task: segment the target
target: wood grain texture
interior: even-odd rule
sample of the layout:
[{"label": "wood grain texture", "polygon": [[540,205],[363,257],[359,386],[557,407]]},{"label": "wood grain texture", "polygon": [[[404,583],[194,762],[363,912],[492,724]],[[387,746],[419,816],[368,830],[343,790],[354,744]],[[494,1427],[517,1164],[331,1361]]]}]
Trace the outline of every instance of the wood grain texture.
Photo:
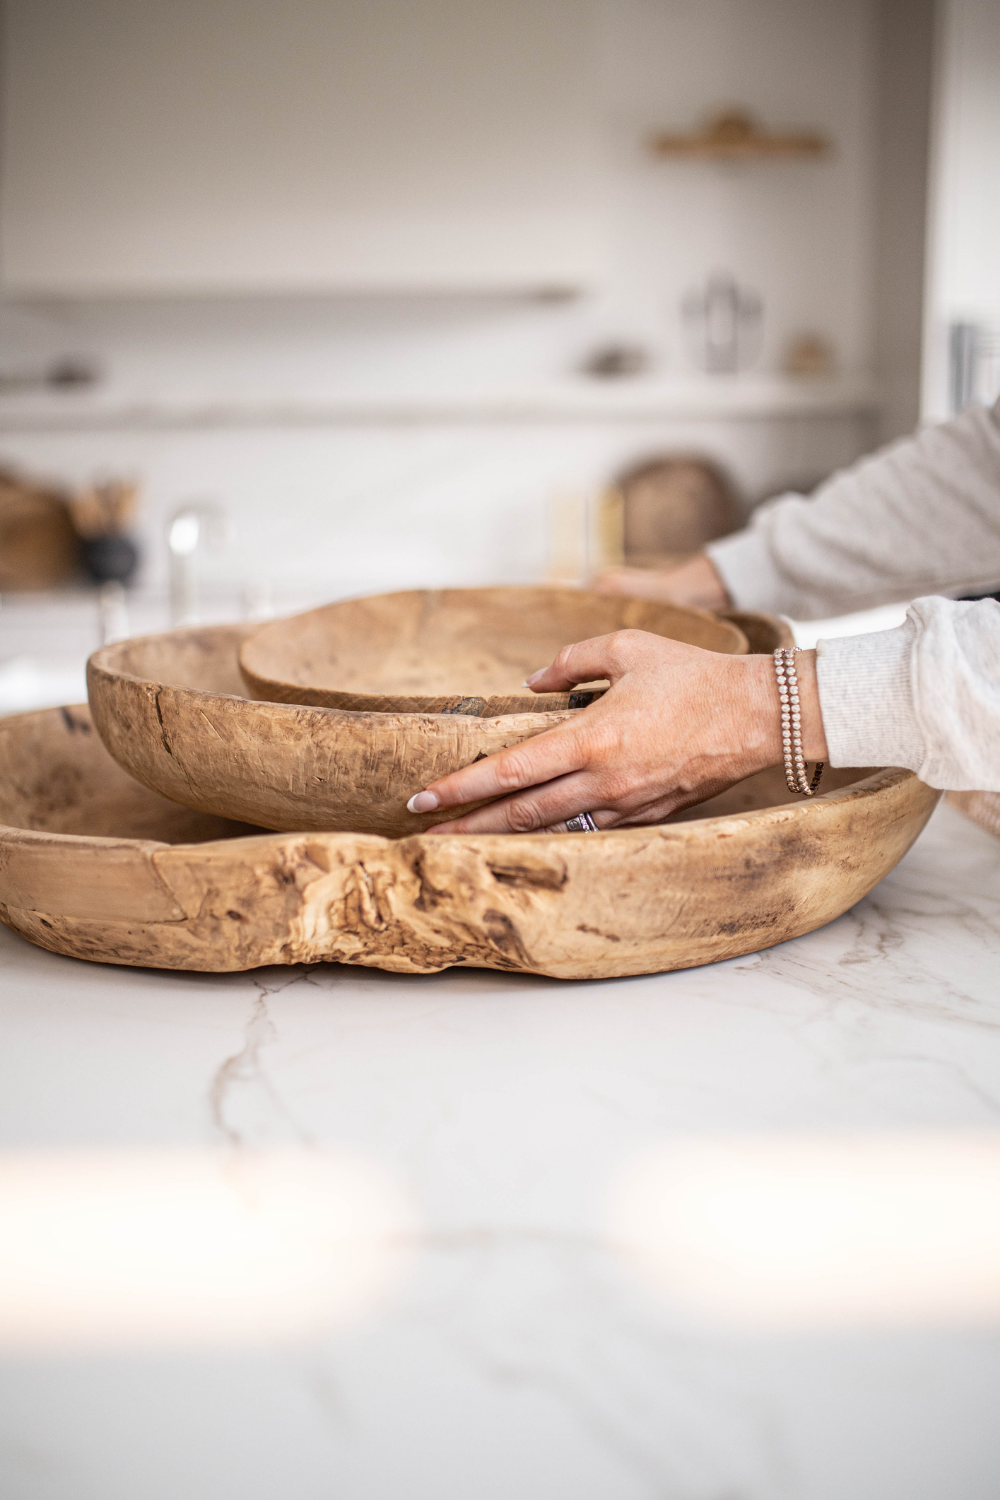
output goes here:
[{"label": "wood grain texture", "polygon": [[359,833],[262,833],[183,809],[132,781],[106,752],[84,706],[18,716],[0,723],[0,919],[43,948],[73,957],[117,964],[221,972],[267,965],[337,961],[406,973],[427,973],[458,965],[586,979],[662,971],[745,954],[811,930],[838,916],[890,870],[918,836],[939,795],[901,770],[832,772],[833,788],[815,800],[790,802],[780,769],[766,772],[659,827],[584,835],[417,836],[395,841]]},{"label": "wood grain texture", "polygon": [[570,711],[513,715],[488,719],[458,715],[373,714],[246,700],[237,666],[237,649],[248,627],[222,626],[134,639],[101,649],[88,662],[88,691],[95,725],[115,759],[144,785],[190,807],[277,830],[339,830],[399,837],[420,831],[434,821],[434,814],[407,814],[407,798],[434,779],[563,722]]},{"label": "wood grain texture", "polygon": [[[435,814],[413,815],[406,812],[407,798],[436,778],[561,723],[573,709],[485,718],[461,715],[373,714],[246,700],[236,654],[252,626],[221,626],[177,631],[116,643],[95,653],[88,665],[88,689],[95,723],[109,750],[124,768],[146,786],[188,806],[271,829],[368,832],[399,838],[422,830],[435,821]],[[785,627],[765,615],[738,618],[768,650]]]},{"label": "wood grain texture", "polygon": [[534,695],[522,685],[529,673],[549,664],[564,645],[625,628],[641,629],[723,653],[746,653],[748,644],[738,627],[709,613],[649,601],[556,587],[502,587],[493,588],[408,591],[344,601],[258,627],[240,648],[240,668],[252,698],[370,712],[463,713],[486,717],[568,709],[569,694]]},{"label": "wood grain texture", "polygon": [[719,617],[737,626],[748,640],[749,652],[769,654],[779,647],[795,647],[794,635],[788,622],[783,618],[760,612],[740,611],[733,610],[721,613]]}]

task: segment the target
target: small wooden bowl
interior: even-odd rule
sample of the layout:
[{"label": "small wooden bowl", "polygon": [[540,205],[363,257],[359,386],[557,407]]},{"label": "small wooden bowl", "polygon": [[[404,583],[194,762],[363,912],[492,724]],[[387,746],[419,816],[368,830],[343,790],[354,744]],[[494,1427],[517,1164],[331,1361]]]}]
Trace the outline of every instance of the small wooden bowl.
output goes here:
[{"label": "small wooden bowl", "polygon": [[709,613],[649,601],[554,587],[500,587],[496,588],[410,591],[343,601],[259,627],[240,649],[240,670],[253,698],[366,712],[455,713],[485,717],[559,710],[574,706],[568,693],[536,695],[523,688],[525,676],[550,663],[564,645],[625,628],[636,628],[725,654],[746,654],[749,644],[738,626]]},{"label": "small wooden bowl", "polygon": [[107,963],[219,972],[269,965],[339,961],[406,973],[430,973],[456,965],[535,973],[568,979],[596,979],[681,968],[753,952],[823,925],[852,905],[894,866],[921,831],[939,795],[906,770],[837,771],[823,797],[790,802],[780,770],[762,773],[663,826],[586,835],[417,836],[395,841],[358,833],[265,834],[179,807],[132,781],[106,752],[84,706],[26,714],[0,723],[0,919],[24,937],[53,952]]}]

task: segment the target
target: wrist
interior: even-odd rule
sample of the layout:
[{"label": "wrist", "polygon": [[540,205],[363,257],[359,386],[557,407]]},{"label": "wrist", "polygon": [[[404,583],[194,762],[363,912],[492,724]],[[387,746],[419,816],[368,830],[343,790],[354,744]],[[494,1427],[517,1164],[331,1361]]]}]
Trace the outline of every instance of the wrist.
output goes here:
[{"label": "wrist", "polygon": [[794,656],[801,708],[801,727],[804,758],[809,761],[829,761],[829,753],[823,724],[819,693],[815,650],[798,650]]},{"label": "wrist", "polygon": [[755,770],[780,763],[782,759],[782,740],[779,701],[772,657],[761,654],[754,654],[740,659],[747,688],[746,703],[742,706],[744,747],[752,761]]},{"label": "wrist", "polygon": [[[744,743],[746,751],[759,766],[780,764],[783,759],[781,727],[781,706],[773,657],[761,653],[739,659],[745,664],[746,700],[743,706],[745,733]],[[807,761],[827,761],[829,757],[819,699],[815,651],[796,651],[795,662],[799,690],[803,755]]]}]

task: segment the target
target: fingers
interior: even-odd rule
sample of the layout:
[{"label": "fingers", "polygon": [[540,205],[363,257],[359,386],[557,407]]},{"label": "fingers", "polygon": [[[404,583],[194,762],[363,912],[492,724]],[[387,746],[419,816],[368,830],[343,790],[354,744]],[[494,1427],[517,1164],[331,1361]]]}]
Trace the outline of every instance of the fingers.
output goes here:
[{"label": "fingers", "polygon": [[639,636],[641,632],[625,630],[587,640],[564,647],[556,657],[551,666],[535,673],[527,679],[527,684],[535,692],[565,691],[581,682],[588,682],[607,678],[613,682],[625,669],[634,637]]},{"label": "fingers", "polygon": [[540,831],[560,824],[565,828],[565,820],[585,811],[591,812],[598,824],[615,820],[615,814],[603,809],[593,810],[601,795],[595,774],[584,772],[577,772],[529,789],[485,806],[461,817],[434,826],[425,831],[432,834],[450,833],[522,833]]},{"label": "fingers", "polygon": [[[425,834],[477,834],[568,833],[567,820],[588,811],[599,831],[661,824],[675,811],[691,802],[692,798],[677,794],[646,801],[628,799],[615,806],[600,806],[601,791],[592,778],[572,776],[552,785],[552,796],[537,796],[533,793],[521,794],[489,805],[465,816],[435,825],[425,830]],[[557,806],[564,807],[563,817],[556,819],[552,809]]]},{"label": "fingers", "polygon": [[[622,819],[612,811],[602,809],[590,814],[592,820],[597,826],[597,831],[602,831],[616,827],[622,826]],[[568,820],[563,820],[535,831],[543,833],[557,833],[561,834],[582,831],[578,829],[570,829]]]},{"label": "fingers", "polygon": [[407,805],[409,811],[416,813],[428,812],[496,797],[547,782],[580,770],[584,759],[584,748],[574,726],[566,725],[539,735],[438,780],[412,798]]}]

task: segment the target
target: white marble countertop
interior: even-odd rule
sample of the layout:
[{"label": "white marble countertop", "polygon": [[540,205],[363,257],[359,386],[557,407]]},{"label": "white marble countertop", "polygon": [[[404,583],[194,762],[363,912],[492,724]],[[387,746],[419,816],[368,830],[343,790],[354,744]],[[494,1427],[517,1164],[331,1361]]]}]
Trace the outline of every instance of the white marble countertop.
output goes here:
[{"label": "white marble countertop", "polygon": [[1000,1492],[1000,1226],[1000,845],[944,805],[902,865],[855,909],[822,931],[746,959],[660,976],[579,985],[478,971],[411,978],[337,966],[208,976],[94,966],[49,955],[0,928],[0,1204],[8,1223],[0,1242],[0,1494],[11,1500],[605,1500],[991,1500]]}]

